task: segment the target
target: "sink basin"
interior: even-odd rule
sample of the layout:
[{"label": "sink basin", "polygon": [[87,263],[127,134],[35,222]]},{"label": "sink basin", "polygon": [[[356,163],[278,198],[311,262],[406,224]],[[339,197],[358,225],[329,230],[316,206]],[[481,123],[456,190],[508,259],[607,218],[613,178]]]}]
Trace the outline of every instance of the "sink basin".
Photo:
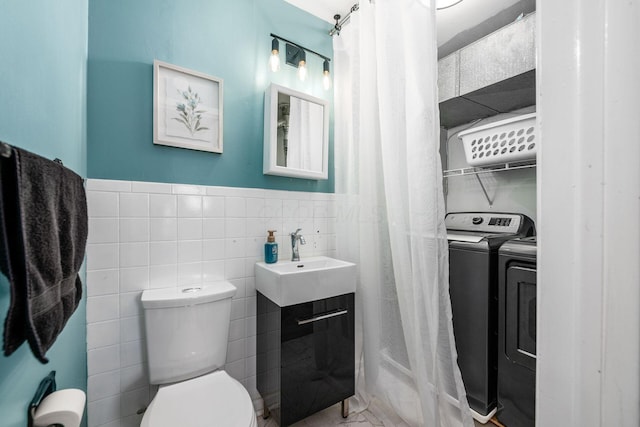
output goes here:
[{"label": "sink basin", "polygon": [[356,265],[352,263],[335,259],[328,257],[320,256],[307,258],[300,261],[282,261],[272,264],[261,262],[256,263],[255,267],[256,283],[256,289],[276,304],[281,307],[342,295],[348,293],[355,292],[356,280]]}]

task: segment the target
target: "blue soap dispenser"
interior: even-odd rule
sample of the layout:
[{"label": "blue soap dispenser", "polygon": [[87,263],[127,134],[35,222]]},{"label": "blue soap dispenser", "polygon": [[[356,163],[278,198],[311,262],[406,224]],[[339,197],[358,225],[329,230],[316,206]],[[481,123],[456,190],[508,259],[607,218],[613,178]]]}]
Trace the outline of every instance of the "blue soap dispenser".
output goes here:
[{"label": "blue soap dispenser", "polygon": [[264,247],[265,255],[265,263],[276,263],[278,260],[278,245],[275,240],[274,232],[277,230],[268,230],[269,235],[265,244],[265,249]]}]

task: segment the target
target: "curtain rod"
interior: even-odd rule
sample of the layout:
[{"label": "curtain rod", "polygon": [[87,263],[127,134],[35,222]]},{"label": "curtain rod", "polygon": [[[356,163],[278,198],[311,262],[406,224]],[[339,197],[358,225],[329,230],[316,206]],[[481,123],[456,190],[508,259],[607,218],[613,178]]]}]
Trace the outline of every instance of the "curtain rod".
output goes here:
[{"label": "curtain rod", "polygon": [[337,33],[339,35],[340,31],[342,27],[350,18],[351,14],[359,10],[359,3],[355,3],[345,17],[341,19],[339,14],[334,15],[334,19],[336,20],[336,23],[333,28],[329,31],[329,35],[332,36]]}]

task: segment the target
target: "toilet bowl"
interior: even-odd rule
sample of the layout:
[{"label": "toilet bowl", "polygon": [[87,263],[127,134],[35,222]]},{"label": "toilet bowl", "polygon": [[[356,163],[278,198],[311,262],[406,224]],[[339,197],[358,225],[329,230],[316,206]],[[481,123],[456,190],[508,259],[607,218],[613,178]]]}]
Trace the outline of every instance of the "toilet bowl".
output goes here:
[{"label": "toilet bowl", "polygon": [[141,301],[144,309],[147,354],[150,384],[159,384],[158,392],[146,410],[140,427],[257,427],[257,422],[252,401],[246,389],[221,368],[225,365],[230,319],[231,300],[237,289],[228,282],[223,281],[191,287],[147,290],[143,292]]},{"label": "toilet bowl", "polygon": [[243,386],[236,380],[231,378],[223,369],[194,379],[160,387],[157,394],[147,409],[141,423],[142,427],[257,427],[257,423],[252,402],[249,395]]}]

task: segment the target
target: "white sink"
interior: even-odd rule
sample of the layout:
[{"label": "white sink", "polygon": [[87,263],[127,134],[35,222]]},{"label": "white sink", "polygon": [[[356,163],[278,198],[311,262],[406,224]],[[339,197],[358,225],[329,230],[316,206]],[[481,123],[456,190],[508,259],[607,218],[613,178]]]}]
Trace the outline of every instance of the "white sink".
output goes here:
[{"label": "white sink", "polygon": [[335,259],[328,257],[320,256],[302,259],[301,261],[282,261],[272,264],[261,262],[256,263],[255,269],[256,281],[256,289],[272,301],[281,307],[332,297],[348,293],[355,292],[356,280],[356,265],[352,263]]}]

